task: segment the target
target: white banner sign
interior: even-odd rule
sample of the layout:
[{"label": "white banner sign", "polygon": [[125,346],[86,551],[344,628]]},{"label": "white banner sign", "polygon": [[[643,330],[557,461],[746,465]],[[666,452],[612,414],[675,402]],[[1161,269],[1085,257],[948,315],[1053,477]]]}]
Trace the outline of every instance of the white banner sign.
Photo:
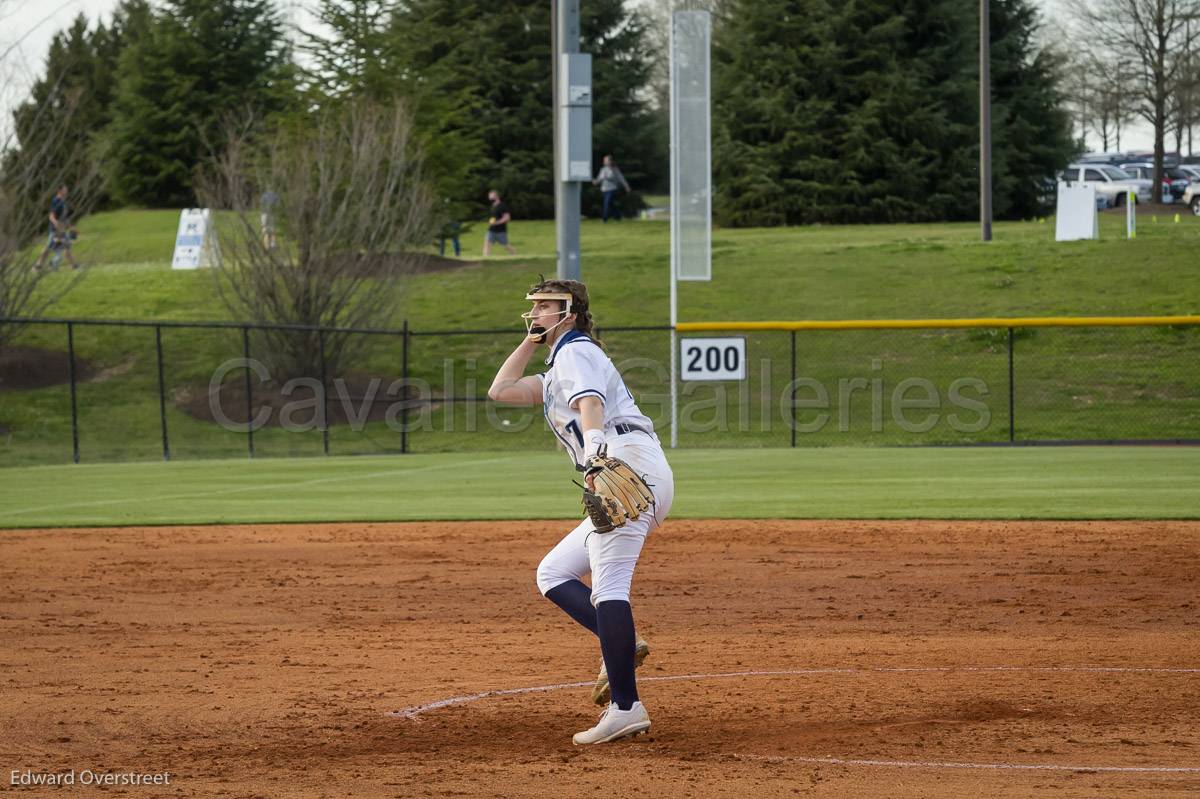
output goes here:
[{"label": "white banner sign", "polygon": [[172,262],[172,269],[195,269],[212,266],[215,254],[215,248],[209,223],[210,219],[210,209],[184,209],[181,213]]},{"label": "white banner sign", "polygon": [[1068,184],[1059,182],[1058,186],[1056,220],[1056,240],[1061,241],[1099,239],[1097,204],[1095,186],[1079,184]]}]

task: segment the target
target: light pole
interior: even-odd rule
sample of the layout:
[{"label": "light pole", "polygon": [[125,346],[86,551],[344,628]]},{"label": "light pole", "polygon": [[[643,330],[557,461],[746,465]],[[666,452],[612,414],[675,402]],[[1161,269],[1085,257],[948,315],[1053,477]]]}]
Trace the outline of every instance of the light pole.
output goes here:
[{"label": "light pole", "polygon": [[570,78],[562,73],[563,54],[579,54],[580,28],[579,0],[551,0],[552,12],[552,112],[553,116],[555,207],[557,263],[557,278],[563,279],[581,280],[580,246],[581,202],[581,184],[563,172],[563,150],[567,145],[561,110],[562,103],[561,82]]}]

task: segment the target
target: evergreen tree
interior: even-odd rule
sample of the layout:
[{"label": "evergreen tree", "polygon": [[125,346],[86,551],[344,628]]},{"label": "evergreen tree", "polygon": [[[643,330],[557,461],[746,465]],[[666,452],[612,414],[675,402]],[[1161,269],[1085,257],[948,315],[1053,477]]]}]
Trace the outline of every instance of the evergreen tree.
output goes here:
[{"label": "evergreen tree", "polygon": [[1035,41],[1038,24],[1037,11],[1027,0],[990,0],[993,137],[993,205],[995,216],[1003,218],[1028,218],[1046,213],[1050,210],[1040,204],[1039,197],[1045,194],[1044,182],[1081,150],[1072,137],[1069,112],[1058,84],[1059,66],[1051,52],[1038,47]]},{"label": "evergreen tree", "polygon": [[471,204],[463,201],[473,190],[469,172],[482,146],[470,124],[477,115],[473,96],[466,87],[436,86],[397,62],[396,49],[407,38],[394,28],[392,6],[373,0],[320,0],[315,13],[329,34],[306,33],[302,49],[308,54],[311,65],[302,72],[308,107],[329,108],[367,98],[383,104],[402,102],[413,121],[413,132],[424,157],[426,176],[435,189],[434,216],[439,219],[439,226],[467,218]]},{"label": "evergreen tree", "polygon": [[[550,6],[539,0],[504,0],[485,4],[474,0],[410,0],[395,13],[392,26],[399,78],[422,98],[447,98],[446,115],[436,122],[440,129],[479,143],[465,163],[468,198],[482,211],[487,188],[498,188],[519,217],[551,217],[554,210],[552,143]],[[644,51],[645,25],[639,15],[625,10],[620,0],[598,0],[581,5],[581,50],[593,54],[593,151],[597,164],[602,154],[614,154],[632,184],[657,182],[665,161],[659,127],[640,97],[652,66]],[[599,197],[585,191],[585,212],[599,206]]]},{"label": "evergreen tree", "polygon": [[834,94],[840,57],[833,41],[833,7],[828,0],[761,0],[736,4],[717,26],[714,34],[713,81],[713,175],[717,190],[714,212],[720,223],[733,226],[793,224],[820,220],[818,209],[828,200],[839,170],[831,145],[830,132],[836,129]]},{"label": "evergreen tree", "polygon": [[[737,0],[717,31],[714,65],[714,141],[717,220],[729,225],[766,225],[814,222],[890,222],[972,218],[978,214],[978,23],[968,7],[953,0],[852,0],[836,7],[825,0]],[[1030,215],[1035,208],[1042,181],[1071,156],[1069,121],[1056,107],[1058,96],[1048,58],[1032,44],[1037,18],[1026,0],[993,0],[992,9],[994,208],[996,216]]]},{"label": "evergreen tree", "polygon": [[[627,216],[642,208],[641,194],[669,185],[668,158],[669,119],[655,112],[650,92],[655,66],[654,57],[648,50],[651,39],[649,18],[639,11],[629,12],[621,2],[589,2],[583,4],[583,51],[592,54],[595,86],[592,129],[594,174],[605,155],[613,155],[634,192],[618,195],[617,204]],[[583,211],[590,216],[601,215],[601,195],[585,184]]]},{"label": "evergreen tree", "polygon": [[319,0],[315,10],[321,33],[303,32],[304,42],[301,46],[312,65],[303,71],[303,76],[310,86],[310,91],[320,99],[338,98],[365,95],[377,99],[388,94],[394,79],[390,54],[391,43],[386,30],[391,6],[379,0]]},{"label": "evergreen tree", "polygon": [[[5,175],[30,174],[27,164],[33,159],[44,165],[49,161],[71,161],[70,167],[63,177],[65,183],[78,184],[86,164],[64,153],[46,153],[43,142],[54,141],[77,155],[80,141],[88,136],[98,112],[98,103],[94,94],[87,89],[94,60],[86,16],[78,15],[69,28],[54,34],[47,53],[45,74],[33,84],[29,99],[13,110],[13,120],[17,146],[5,155]],[[43,206],[58,187],[36,184],[7,187],[20,196],[23,205]],[[57,137],[62,131],[68,131],[65,136]]]},{"label": "evergreen tree", "polygon": [[193,177],[196,166],[218,148],[224,137],[222,127],[228,116],[250,109],[267,114],[285,107],[290,93],[289,72],[278,16],[267,0],[170,0],[164,12],[155,17],[146,35],[122,53],[112,122],[107,131],[109,182],[119,200],[128,203],[161,206],[190,205],[193,200]]},{"label": "evergreen tree", "polygon": [[970,23],[961,3],[938,0],[905,0],[901,3],[858,0],[845,5],[836,38],[842,51],[843,73],[836,118],[841,124],[838,146],[842,203],[826,202],[825,217],[831,221],[858,222],[928,221],[955,217],[972,201],[973,85],[969,75],[971,52],[962,47],[962,38]]},{"label": "evergreen tree", "polygon": [[[110,121],[116,81],[115,76],[120,52],[143,33],[151,16],[145,0],[125,0],[116,8],[110,25],[99,24],[90,31],[86,17],[79,15],[69,28],[56,34],[51,41],[45,61],[45,73],[32,85],[29,98],[12,112],[17,145],[6,157],[9,174],[22,173],[21,163],[29,156],[60,163],[65,182],[77,186],[91,181],[99,136]],[[51,187],[32,185],[21,188],[32,201],[40,202]],[[105,204],[108,196],[98,187],[89,198],[92,207]],[[46,142],[53,142],[64,150],[56,155],[45,152]],[[92,158],[79,159],[80,154],[92,150]]]}]

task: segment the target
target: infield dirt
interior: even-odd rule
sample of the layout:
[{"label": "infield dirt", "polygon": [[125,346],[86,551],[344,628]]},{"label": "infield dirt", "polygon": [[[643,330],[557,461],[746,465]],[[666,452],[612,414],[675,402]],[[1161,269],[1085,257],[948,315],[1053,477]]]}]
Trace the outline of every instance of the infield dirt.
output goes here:
[{"label": "infield dirt", "polygon": [[[650,537],[634,583],[634,613],[653,650],[640,675],[640,689],[654,723],[649,735],[603,747],[575,748],[570,736],[596,721],[586,686],[486,697],[404,718],[387,713],[478,692],[591,681],[599,662],[596,641],[538,595],[533,578],[537,562],[571,524],[531,522],[291,525],[7,531],[0,534],[0,720],[0,784],[8,788],[12,772],[171,772],[170,786],[109,788],[111,795],[252,797],[571,796],[615,797],[1180,796],[1200,793],[1200,523],[672,521]],[[821,670],[825,673],[709,677],[692,675]],[[24,788],[19,795],[62,796],[61,788]],[[892,763],[813,763],[819,758]]]}]

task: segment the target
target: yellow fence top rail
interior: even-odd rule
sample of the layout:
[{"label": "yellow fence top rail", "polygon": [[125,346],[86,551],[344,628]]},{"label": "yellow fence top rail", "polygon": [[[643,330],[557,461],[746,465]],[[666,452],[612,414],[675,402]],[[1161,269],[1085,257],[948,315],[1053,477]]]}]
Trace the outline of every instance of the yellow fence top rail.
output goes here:
[{"label": "yellow fence top rail", "polygon": [[677,332],[749,331],[852,330],[877,329],[1021,328],[1030,327],[1090,327],[1200,325],[1200,315],[1179,316],[1079,317],[968,318],[960,319],[828,320],[715,322],[683,322],[676,325]]}]

